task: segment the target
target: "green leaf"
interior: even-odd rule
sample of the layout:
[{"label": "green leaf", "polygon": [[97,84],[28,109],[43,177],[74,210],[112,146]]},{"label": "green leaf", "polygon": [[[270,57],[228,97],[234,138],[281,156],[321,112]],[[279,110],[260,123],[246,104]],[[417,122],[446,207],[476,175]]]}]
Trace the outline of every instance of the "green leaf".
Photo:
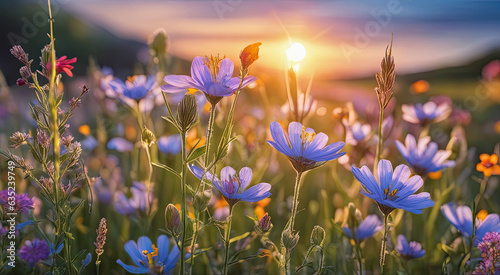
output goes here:
[{"label": "green leaf", "polygon": [[232,243],[240,240],[246,237],[251,233],[249,232],[245,232],[247,233],[244,233],[238,236],[234,237],[230,239],[230,243]]},{"label": "green leaf", "polygon": [[206,148],[206,146],[202,146],[202,147],[197,148],[191,151],[188,157],[187,158],[186,162],[188,163],[195,160],[199,157],[205,154]]},{"label": "green leaf", "polygon": [[180,132],[182,132],[182,130],[179,126],[174,118],[170,116],[163,116],[160,118],[162,118],[167,121],[171,123],[172,125],[176,127],[176,129]]},{"label": "green leaf", "polygon": [[179,178],[180,180],[181,176],[178,172],[171,168],[163,164],[159,163],[153,163],[151,164],[157,167],[161,168],[173,174]]}]

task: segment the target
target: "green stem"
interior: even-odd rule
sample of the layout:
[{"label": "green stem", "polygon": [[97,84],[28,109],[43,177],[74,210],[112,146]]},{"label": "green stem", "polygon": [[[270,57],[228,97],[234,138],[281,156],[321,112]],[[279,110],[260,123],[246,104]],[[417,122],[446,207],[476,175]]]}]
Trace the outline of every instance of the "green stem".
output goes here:
[{"label": "green stem", "polygon": [[[215,119],[215,105],[211,105],[210,111],[210,115],[208,123],[207,132],[206,150],[204,158],[204,162],[205,168],[204,174],[208,173],[207,168],[209,165],[210,153],[210,149],[212,136]],[[201,180],[202,190],[202,192],[205,191],[205,184],[203,180]]]},{"label": "green stem", "polygon": [[380,264],[381,274],[383,274],[383,270],[385,263],[385,256],[387,240],[388,230],[388,222],[387,222],[389,214],[384,214],[384,234],[382,240],[380,254]]},{"label": "green stem", "polygon": [[[288,227],[290,234],[294,234],[294,224],[298,206],[299,200],[300,181],[302,176],[302,172],[297,172],[295,184],[294,188],[294,192],[292,208],[292,213],[290,218],[289,227]],[[285,270],[289,273],[287,274],[291,274],[291,263],[289,262],[291,259],[291,251],[287,249],[286,248],[285,261]]]},{"label": "green stem", "polygon": [[181,188],[182,192],[181,203],[182,224],[181,247],[180,270],[180,274],[183,275],[185,274],[185,252],[186,230],[187,207],[186,202],[186,175],[187,171],[186,154],[186,132],[182,132],[181,147],[182,168],[181,179]]},{"label": "green stem", "polygon": [[195,228],[191,242],[191,246],[190,263],[190,274],[192,274],[194,265],[194,254],[195,250],[194,249],[196,242],[198,234],[200,222],[199,224],[200,214],[199,212],[195,210]]},{"label": "green stem", "polygon": [[362,257],[359,240],[357,238],[355,233],[355,229],[356,228],[352,227],[350,229],[352,233],[353,239],[355,243],[355,248],[354,246],[355,251],[355,255],[358,261],[359,265],[359,274],[362,274],[363,267],[362,264]]},{"label": "green stem", "polygon": [[373,170],[375,175],[378,163],[381,157],[381,155],[383,148],[383,135],[382,131],[383,115],[384,109],[381,105],[380,108],[379,118],[378,133],[378,144],[376,157],[374,163],[374,168]]},{"label": "green stem", "polygon": [[227,225],[225,235],[225,246],[224,263],[223,267],[222,272],[223,275],[227,275],[229,257],[230,237],[232,221],[232,213],[234,205],[230,205],[229,208],[229,215],[227,219]]},{"label": "green stem", "polygon": [[474,201],[476,205],[477,206],[478,206],[481,199],[484,194],[485,190],[486,190],[487,182],[489,178],[485,176],[481,182],[480,185],[480,190],[476,197]]}]

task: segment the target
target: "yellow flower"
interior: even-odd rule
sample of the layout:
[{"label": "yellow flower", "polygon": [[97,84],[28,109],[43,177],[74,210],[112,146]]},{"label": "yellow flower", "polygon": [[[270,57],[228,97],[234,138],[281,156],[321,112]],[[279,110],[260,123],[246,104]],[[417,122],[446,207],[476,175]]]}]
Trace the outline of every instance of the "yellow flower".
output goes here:
[{"label": "yellow flower", "polygon": [[500,166],[496,163],[498,163],[498,156],[495,154],[490,155],[486,154],[481,154],[480,157],[481,162],[477,164],[476,169],[478,171],[483,173],[485,177],[488,177],[492,175],[500,175]]}]

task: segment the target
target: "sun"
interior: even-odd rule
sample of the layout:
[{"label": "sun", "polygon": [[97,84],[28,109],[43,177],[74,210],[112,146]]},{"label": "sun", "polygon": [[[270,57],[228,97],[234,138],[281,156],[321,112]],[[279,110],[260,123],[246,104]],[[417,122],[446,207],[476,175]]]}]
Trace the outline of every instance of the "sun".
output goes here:
[{"label": "sun", "polygon": [[304,46],[300,43],[294,43],[286,50],[286,54],[288,59],[294,62],[299,62],[305,58],[306,54],[306,50]]}]

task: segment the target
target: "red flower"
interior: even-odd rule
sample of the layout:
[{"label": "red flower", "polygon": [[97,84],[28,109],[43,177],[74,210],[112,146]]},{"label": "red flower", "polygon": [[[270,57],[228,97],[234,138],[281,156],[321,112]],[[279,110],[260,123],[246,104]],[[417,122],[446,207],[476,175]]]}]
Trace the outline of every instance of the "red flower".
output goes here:
[{"label": "red flower", "polygon": [[[60,73],[62,72],[66,73],[69,77],[73,77],[73,73],[70,71],[74,68],[71,64],[76,62],[77,58],[67,59],[66,60],[67,56],[63,56],[56,60],[56,73]],[[46,68],[49,73],[50,71],[51,61],[50,63],[50,61],[46,64]]]},{"label": "red flower", "polygon": [[242,66],[242,71],[243,71],[247,70],[250,65],[260,57],[258,56],[259,50],[259,46],[263,44],[259,42],[250,45],[244,48],[240,54],[240,58]]}]

